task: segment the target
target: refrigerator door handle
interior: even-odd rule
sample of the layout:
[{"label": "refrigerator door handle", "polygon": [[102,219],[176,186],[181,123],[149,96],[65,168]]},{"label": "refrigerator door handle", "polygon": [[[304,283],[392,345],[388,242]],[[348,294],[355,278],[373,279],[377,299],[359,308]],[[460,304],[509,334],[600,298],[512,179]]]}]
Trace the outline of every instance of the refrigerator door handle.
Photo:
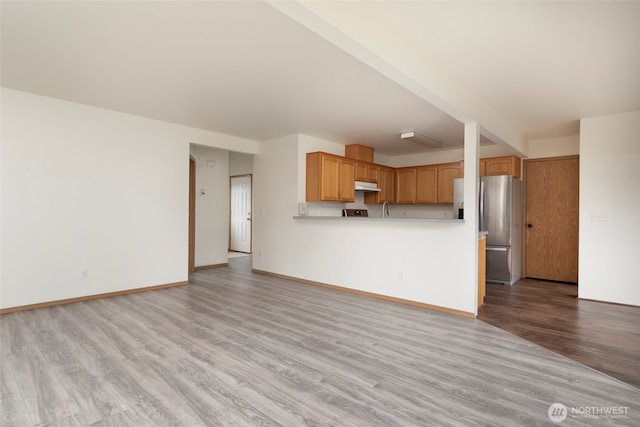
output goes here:
[{"label": "refrigerator door handle", "polygon": [[495,251],[504,252],[508,251],[509,248],[505,247],[486,247],[486,251]]},{"label": "refrigerator door handle", "polygon": [[480,180],[479,185],[479,230],[481,231],[485,231],[484,220],[484,182]]}]

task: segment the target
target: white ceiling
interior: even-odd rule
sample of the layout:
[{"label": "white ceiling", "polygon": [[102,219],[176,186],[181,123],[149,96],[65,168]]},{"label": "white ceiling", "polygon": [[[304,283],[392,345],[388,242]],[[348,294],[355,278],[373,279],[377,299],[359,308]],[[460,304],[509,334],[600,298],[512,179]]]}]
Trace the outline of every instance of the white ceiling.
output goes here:
[{"label": "white ceiling", "polygon": [[[2,86],[257,140],[302,133],[343,143],[359,143],[375,147],[380,154],[393,155],[425,151],[423,147],[399,140],[400,132],[414,130],[445,142],[449,148],[462,146],[463,125],[417,96],[362,63],[267,4],[259,2],[2,2]],[[417,59],[435,62],[453,75],[527,137],[551,137],[577,133],[578,119],[640,109],[640,2],[612,3],[493,2],[316,2],[308,7],[363,44],[391,42],[415,49]],[[367,34],[361,23],[380,30],[377,35]]]}]

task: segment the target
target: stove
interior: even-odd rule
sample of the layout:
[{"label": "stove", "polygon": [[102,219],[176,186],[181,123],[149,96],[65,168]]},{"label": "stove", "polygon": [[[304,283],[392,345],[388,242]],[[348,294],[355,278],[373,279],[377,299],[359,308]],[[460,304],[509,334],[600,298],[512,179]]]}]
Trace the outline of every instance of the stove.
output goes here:
[{"label": "stove", "polygon": [[351,217],[368,217],[368,211],[365,209],[343,209],[343,211],[342,216]]}]

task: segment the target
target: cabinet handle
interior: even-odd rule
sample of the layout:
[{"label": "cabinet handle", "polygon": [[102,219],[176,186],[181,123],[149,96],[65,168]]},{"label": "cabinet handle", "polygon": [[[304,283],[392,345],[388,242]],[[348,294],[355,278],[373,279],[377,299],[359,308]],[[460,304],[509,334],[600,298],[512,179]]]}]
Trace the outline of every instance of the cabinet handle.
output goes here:
[{"label": "cabinet handle", "polygon": [[529,223],[528,225],[527,223],[527,228],[533,228],[533,224]]}]

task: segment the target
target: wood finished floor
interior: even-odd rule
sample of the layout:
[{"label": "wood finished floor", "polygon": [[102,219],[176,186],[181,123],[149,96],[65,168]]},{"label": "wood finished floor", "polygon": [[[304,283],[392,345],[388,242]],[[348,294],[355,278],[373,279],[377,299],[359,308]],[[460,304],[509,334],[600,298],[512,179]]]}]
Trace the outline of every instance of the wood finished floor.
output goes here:
[{"label": "wood finished floor", "polygon": [[523,279],[512,286],[505,286],[498,284],[488,284],[484,307],[479,312],[478,318],[482,320],[610,375],[640,388],[640,308],[585,300],[577,300],[578,289],[576,285],[527,279]]},{"label": "wood finished floor", "polygon": [[628,419],[566,420],[562,425],[638,425],[640,421],[640,390],[479,320],[465,318],[251,273],[249,257],[229,260],[229,267],[195,272],[187,286],[3,315],[0,319],[1,343],[1,420],[3,426],[64,425],[191,426],[220,425],[347,426],[552,425],[547,414],[550,403],[559,402],[569,407],[606,406],[628,407]]}]

